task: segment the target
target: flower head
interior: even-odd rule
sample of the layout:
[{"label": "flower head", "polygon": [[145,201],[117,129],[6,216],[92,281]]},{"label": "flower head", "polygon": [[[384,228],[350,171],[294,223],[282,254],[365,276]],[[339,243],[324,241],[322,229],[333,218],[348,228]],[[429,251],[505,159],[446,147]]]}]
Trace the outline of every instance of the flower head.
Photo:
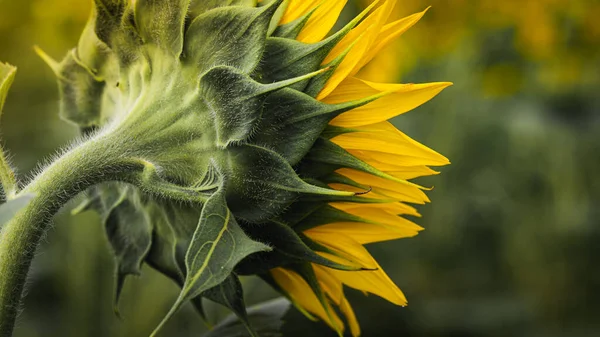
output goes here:
[{"label": "flower head", "polygon": [[395,128],[388,120],[417,107],[432,98],[451,83],[403,84],[374,83],[355,77],[383,48],[422,18],[423,12],[388,23],[395,0],[377,0],[339,31],[331,31],[347,1],[341,0],[208,1],[172,0],[95,0],[94,11],[77,47],[59,64],[42,53],[57,74],[62,96],[61,115],[79,126],[91,139],[107,141],[142,168],[126,180],[130,185],[104,184],[94,189],[83,209],[94,208],[102,212],[108,235],[118,261],[118,294],[126,275],[137,273],[144,261],[178,282],[184,289],[171,314],[185,301],[206,297],[229,306],[242,318],[246,316],[237,275],[257,274],[279,290],[310,318],[320,318],[341,334],[345,326],[333,307],[342,311],[354,336],[361,334],[357,320],[343,292],[344,286],[375,294],[397,305],[406,305],[406,298],[367,251],[365,244],[414,236],[423,229],[401,215],[419,215],[411,205],[429,202],[422,187],[408,181],[413,178],[437,173],[428,167],[449,164],[445,157],[415,141]]}]

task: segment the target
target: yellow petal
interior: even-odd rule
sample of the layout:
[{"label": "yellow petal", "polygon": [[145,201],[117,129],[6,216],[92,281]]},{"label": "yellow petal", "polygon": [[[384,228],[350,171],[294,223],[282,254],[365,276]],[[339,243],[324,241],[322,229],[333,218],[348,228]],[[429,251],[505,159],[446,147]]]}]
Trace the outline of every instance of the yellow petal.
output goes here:
[{"label": "yellow petal", "polygon": [[319,226],[317,231],[324,233],[329,233],[333,235],[337,233],[342,233],[359,243],[364,245],[365,244],[395,240],[405,238],[412,237],[418,234],[418,231],[414,230],[409,230],[403,231],[386,226],[364,223],[349,222],[345,223],[335,223]]},{"label": "yellow petal", "polygon": [[366,208],[374,208],[383,210],[391,214],[399,215],[403,214],[421,217],[414,207],[404,204],[400,202],[380,203],[375,203],[365,204],[349,202],[333,202],[328,204],[333,207],[343,211],[347,211],[360,210]]},{"label": "yellow petal", "polygon": [[347,149],[348,152],[354,156],[370,164],[371,164],[373,159],[380,162],[391,165],[402,165],[407,167],[414,166],[423,166],[425,165],[436,166],[447,165],[445,164],[439,164],[432,163],[431,159],[404,155],[393,153],[389,153],[377,151],[373,151],[357,150]]},{"label": "yellow petal", "polygon": [[282,268],[275,268],[270,270],[271,275],[277,283],[288,295],[295,306],[310,319],[315,319],[309,314],[307,315],[306,311],[319,317],[333,329],[339,332],[343,332],[344,325],[340,318],[336,315],[332,308],[329,308],[329,315],[319,300],[306,281],[298,274],[290,270]]},{"label": "yellow petal", "polygon": [[[343,191],[348,191],[356,193],[360,193],[359,198],[371,199],[376,201],[375,204],[386,203],[391,203],[398,202],[400,199],[381,194],[376,188],[371,188],[370,192],[363,189],[348,185],[336,183],[332,183],[327,185],[333,189]],[[402,201],[409,202],[411,201],[403,200]],[[421,204],[424,202],[420,202]]]},{"label": "yellow petal", "polygon": [[397,0],[387,0],[377,9],[381,12],[378,17],[374,28],[377,33],[372,36],[369,42],[369,46],[368,50],[364,53],[359,62],[355,65],[353,70],[348,75],[353,76],[358,72],[359,72],[364,65],[362,61],[370,52],[373,48],[377,42],[378,36],[380,36],[385,24],[388,20],[396,4]]},{"label": "yellow petal", "polygon": [[280,25],[284,24],[289,23],[303,16],[309,12],[324,1],[322,0],[289,0],[285,12],[280,21]]},{"label": "yellow petal", "polygon": [[420,84],[387,84],[370,82],[354,78],[350,78],[335,87],[341,92],[331,94],[336,98],[322,100],[326,103],[330,104],[350,101],[365,97],[365,93],[381,93],[383,96],[372,102],[344,113],[332,120],[330,124],[335,126],[350,127],[360,126],[378,123],[387,120],[416,108],[433,98],[445,88],[453,84],[448,82],[439,82]]},{"label": "yellow petal", "polygon": [[339,16],[347,1],[348,0],[326,0],[321,2],[314,12],[310,17],[296,39],[299,41],[306,43],[315,43],[321,41],[330,31],[337,21]]},{"label": "yellow petal", "polygon": [[343,293],[343,289],[342,282],[329,272],[330,269],[319,265],[313,265],[316,276],[323,288],[330,296],[333,294],[332,300],[339,306],[340,310],[344,315],[349,325],[352,336],[356,337],[360,335],[360,328],[357,319],[351,306]]},{"label": "yellow petal", "polygon": [[[400,201],[422,204],[430,201],[423,191],[421,186],[405,181],[399,180],[395,181],[375,176],[371,174],[351,169],[344,168],[336,171],[337,173],[346,177],[362,185],[369,186],[372,188],[372,192]],[[365,196],[370,195],[367,192]]]},{"label": "yellow petal", "polygon": [[349,151],[350,153],[355,154],[352,150],[367,151],[370,157],[376,160],[383,159],[372,154],[372,152],[392,153],[404,157],[419,159],[421,160],[408,161],[406,158],[399,158],[405,160],[396,162],[383,162],[387,163],[406,166],[416,166],[421,165],[440,166],[449,164],[449,160],[442,155],[412,139],[397,129],[390,122],[379,122],[381,123],[352,128],[357,131],[342,134],[333,138],[332,142]]},{"label": "yellow petal", "polygon": [[352,288],[374,294],[383,298],[394,304],[404,306],[407,304],[405,296],[382,269],[379,265],[377,270],[369,271],[342,271],[330,269],[330,273],[331,273],[346,285]]},{"label": "yellow petal", "polygon": [[[423,230],[423,228],[409,220],[394,214],[386,212],[386,211],[379,208],[362,208],[358,209],[351,209],[347,210],[348,213],[366,220],[370,223],[382,225],[402,232],[413,237],[419,231]],[[320,230],[321,226],[315,228]]]},{"label": "yellow petal", "polygon": [[344,296],[343,291],[343,286],[341,282],[327,271],[330,268],[326,268],[320,265],[313,264],[313,268],[316,276],[323,290],[330,298],[336,305],[340,305],[342,301]]},{"label": "yellow petal", "polygon": [[409,29],[421,19],[430,7],[429,7],[423,11],[395,21],[384,26],[373,44],[373,46],[364,56],[360,63],[359,61],[358,67],[361,68],[365,66],[369,62],[384,48]]},{"label": "yellow petal", "polygon": [[[384,298],[393,303],[399,305],[406,305],[406,299],[402,293],[381,268],[373,258],[363,247],[364,250],[368,256],[359,256],[361,260],[366,259],[370,259],[377,269],[365,271],[354,271],[348,272],[329,269],[329,272],[345,284],[352,288],[372,293]],[[345,235],[338,233],[320,233],[312,229],[305,232],[310,238],[320,243],[331,247],[336,250],[353,254],[358,254],[356,247],[361,245]]]},{"label": "yellow petal", "polygon": [[343,297],[343,299],[340,305],[340,309],[346,318],[348,322],[352,336],[356,337],[360,336],[361,332],[359,324],[355,314],[351,306],[345,297]]},{"label": "yellow petal", "polygon": [[439,172],[431,169],[429,167],[421,165],[422,166],[412,166],[404,167],[392,170],[383,170],[388,174],[397,178],[406,180],[424,176],[435,175],[439,174]]},{"label": "yellow petal", "polygon": [[330,94],[340,83],[354,72],[357,64],[373,43],[383,24],[383,20],[388,19],[390,3],[395,2],[387,0],[356,27],[349,32],[332,50],[324,60],[323,65],[327,64],[344,54],[344,58],[336,68],[333,74],[328,80],[324,87],[317,96],[317,100],[322,100]]},{"label": "yellow petal", "polygon": [[351,238],[339,232],[335,233],[320,231],[319,232],[318,227],[304,231],[304,234],[311,239],[328,248],[334,251],[346,259],[358,263],[363,267],[367,269],[375,269],[377,264],[373,257],[371,255],[362,245]]}]

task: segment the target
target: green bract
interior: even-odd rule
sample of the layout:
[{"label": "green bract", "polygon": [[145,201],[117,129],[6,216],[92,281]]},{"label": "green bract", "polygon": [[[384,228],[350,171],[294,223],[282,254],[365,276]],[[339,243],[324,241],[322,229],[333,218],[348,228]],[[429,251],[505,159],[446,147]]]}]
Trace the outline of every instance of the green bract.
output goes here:
[{"label": "green bract", "polygon": [[[316,179],[342,166],[369,168],[323,137],[330,133],[344,133],[343,129],[326,128],[330,120],[341,113],[365,104],[377,98],[373,97],[350,103],[329,105],[314,99],[341,59],[335,60],[322,69],[321,63],[332,48],[361,18],[355,20],[330,38],[315,44],[306,44],[293,40],[310,15],[277,28],[278,16],[286,4],[281,0],[258,4],[254,1],[124,0],[95,0],[93,12],[77,46],[59,63],[40,52],[57,75],[61,97],[60,115],[78,126],[91,142],[96,141],[136,168],[118,182],[100,184],[89,191],[87,201],[75,211],[94,209],[100,212],[117,261],[117,299],[127,275],[140,273],[141,264],[145,262],[176,281],[184,289],[171,314],[186,300],[192,300],[202,311],[200,298],[205,297],[228,306],[245,322],[246,315],[237,274],[260,274],[279,266],[297,264],[300,272],[304,263],[311,262],[342,270],[358,270],[361,266],[333,263],[314,252],[326,250],[289,227],[326,201],[358,200],[353,193],[332,190]],[[330,209],[331,217],[340,215]]]}]

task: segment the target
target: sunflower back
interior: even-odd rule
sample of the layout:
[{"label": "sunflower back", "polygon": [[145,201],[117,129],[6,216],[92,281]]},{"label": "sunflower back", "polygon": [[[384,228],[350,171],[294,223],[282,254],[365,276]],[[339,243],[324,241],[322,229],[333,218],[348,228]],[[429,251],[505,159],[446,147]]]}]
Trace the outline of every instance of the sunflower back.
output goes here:
[{"label": "sunflower back", "polygon": [[105,183],[94,188],[78,210],[99,210],[117,261],[117,299],[127,275],[140,273],[141,263],[147,263],[182,285],[182,293],[167,318],[184,302],[192,299],[201,313],[201,297],[223,303],[245,321],[246,315],[238,275],[258,274],[286,296],[309,317],[318,316],[340,333],[345,329],[333,306],[343,311],[355,336],[361,331],[341,288],[345,285],[379,295],[401,306],[406,303],[403,295],[361,245],[415,235],[422,228],[397,215],[419,215],[409,204],[429,201],[420,188],[406,179],[435,173],[426,165],[446,165],[447,159],[396,130],[386,119],[417,107],[440,92],[448,83],[413,85],[370,83],[354,77],[384,46],[415,23],[424,12],[399,21],[385,24],[396,1],[377,1],[337,32],[330,33],[346,1],[285,1],[95,0],[92,14],[78,44],[60,63],[40,52],[57,75],[61,97],[61,116],[79,127],[89,138],[109,137],[125,156],[134,158],[145,170],[122,183]]}]

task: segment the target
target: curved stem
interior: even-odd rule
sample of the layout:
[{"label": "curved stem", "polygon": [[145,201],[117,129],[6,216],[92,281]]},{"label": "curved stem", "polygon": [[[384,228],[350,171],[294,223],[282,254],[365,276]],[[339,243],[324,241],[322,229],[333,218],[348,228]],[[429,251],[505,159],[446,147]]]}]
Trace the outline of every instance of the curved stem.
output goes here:
[{"label": "curved stem", "polygon": [[74,148],[51,164],[16,196],[30,193],[35,195],[31,202],[10,221],[4,225],[0,234],[0,337],[6,337],[11,336],[18,311],[28,271],[37,246],[49,223],[56,212],[67,202],[81,192],[93,185],[107,181],[118,180],[122,177],[143,169],[143,167],[128,160],[123,149],[115,140],[105,136],[89,140]]}]

